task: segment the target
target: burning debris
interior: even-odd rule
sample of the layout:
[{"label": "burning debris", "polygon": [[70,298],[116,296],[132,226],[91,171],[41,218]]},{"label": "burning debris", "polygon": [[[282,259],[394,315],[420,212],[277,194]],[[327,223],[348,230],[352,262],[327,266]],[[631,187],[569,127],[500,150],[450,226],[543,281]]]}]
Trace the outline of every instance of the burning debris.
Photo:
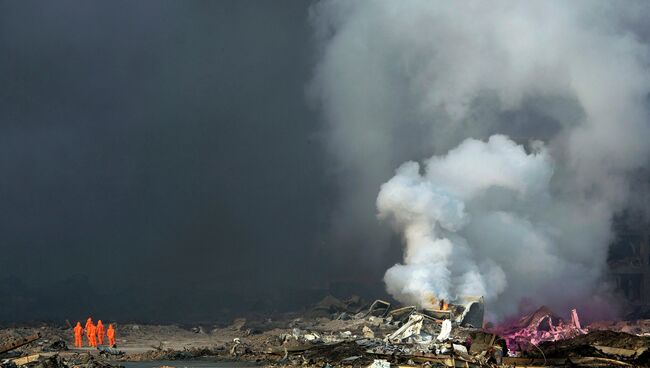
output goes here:
[{"label": "burning debris", "polygon": [[[377,301],[370,305],[367,311],[357,313],[336,328],[328,330],[313,325],[308,329],[286,336],[283,340],[283,345],[294,339],[300,348],[285,348],[281,361],[290,365],[314,364],[318,366],[359,366],[382,367],[427,364],[450,367],[513,366],[579,366],[644,365],[650,362],[650,353],[646,352],[650,345],[650,337],[637,336],[611,331],[591,331],[581,325],[577,311],[572,309],[569,320],[562,319],[547,307],[542,307],[514,321],[492,329],[481,329],[483,308],[482,298],[469,298],[470,304],[439,303],[440,309],[421,309],[411,306],[392,308],[388,302]],[[473,324],[464,322],[472,314]]]},{"label": "burning debris", "polygon": [[[492,329],[481,329],[484,309],[481,298],[467,298],[469,304],[437,303],[438,309],[422,309],[412,306],[392,308],[389,302],[378,300],[371,304],[366,310],[355,313],[350,312],[350,318],[344,321],[336,317],[342,310],[332,311],[332,321],[321,326],[304,321],[297,323],[300,327],[282,337],[281,349],[270,350],[282,355],[280,362],[288,365],[379,366],[428,364],[452,367],[459,366],[503,366],[541,365],[558,365],[570,364],[591,366],[619,362],[623,365],[637,363],[646,358],[641,344],[646,338],[638,337],[632,346],[616,344],[594,338],[600,332],[590,332],[581,326],[577,310],[571,311],[570,319],[566,321],[555,314],[547,307],[543,307],[511,323]],[[465,322],[469,315],[473,317],[472,324]],[[590,344],[595,344],[589,349],[583,347]]]},{"label": "burning debris", "polygon": [[[477,357],[470,355],[471,341],[470,333],[477,330],[464,321],[469,316],[474,317],[473,323],[482,325],[482,298],[469,298],[470,302],[466,305],[459,305],[441,302],[436,309],[420,310],[414,306],[394,308],[387,302],[378,300],[371,304],[366,310],[355,313],[351,311],[335,311],[330,322],[320,326],[311,325],[307,330],[294,327],[293,332],[282,337],[283,350],[275,349],[279,353],[284,352],[282,361],[290,364],[319,363],[342,365],[350,364],[355,366],[372,364],[385,366],[394,363],[425,362],[441,362],[456,360],[474,364],[483,364],[503,356],[502,347],[489,349],[481,350]],[[337,313],[350,313],[350,318],[343,321],[337,317]]]},{"label": "burning debris", "polygon": [[[266,366],[287,367],[379,367],[427,365],[452,367],[605,366],[650,365],[650,336],[643,336],[650,332],[650,321],[637,321],[632,324],[602,322],[585,326],[580,321],[578,312],[573,310],[565,320],[546,306],[496,327],[482,327],[485,307],[481,297],[466,297],[456,302],[438,301],[430,308],[397,305],[383,300],[367,303],[357,297],[343,300],[330,296],[303,312],[264,316],[249,316],[237,318],[229,325],[206,327],[203,333],[192,333],[193,327],[184,328],[168,326],[131,325],[122,327],[124,351],[108,349],[73,348],[52,352],[52,344],[62,347],[72,341],[71,327],[10,330],[0,330],[0,344],[9,348],[0,359],[3,367],[25,366],[30,368],[109,367],[109,362],[205,359],[221,361],[247,361]],[[619,331],[631,326],[639,333],[630,334]],[[58,336],[69,336],[67,341]]]},{"label": "burning debris", "polygon": [[542,342],[569,339],[588,332],[581,327],[576,309],[571,310],[571,320],[567,322],[556,315],[545,305],[533,312],[522,316],[516,323],[506,324],[495,330],[495,333],[499,333],[505,340],[509,350],[514,351],[528,351],[532,350],[532,346],[536,346]]}]

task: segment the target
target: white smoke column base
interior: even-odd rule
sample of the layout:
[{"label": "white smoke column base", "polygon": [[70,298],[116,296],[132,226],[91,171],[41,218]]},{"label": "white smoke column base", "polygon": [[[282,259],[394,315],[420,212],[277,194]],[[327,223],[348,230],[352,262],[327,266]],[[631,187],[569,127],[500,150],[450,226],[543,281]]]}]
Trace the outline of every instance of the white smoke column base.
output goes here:
[{"label": "white smoke column base", "polygon": [[[601,257],[590,254],[584,256],[566,254],[562,247],[568,243],[589,241],[565,230],[564,222],[574,215],[582,215],[585,231],[608,223],[607,217],[593,216],[590,208],[550,195],[549,185],[553,172],[552,160],[540,142],[534,142],[535,151],[530,153],[504,135],[494,135],[486,142],[469,138],[440,158],[435,156],[424,162],[423,174],[417,162],[406,162],[398,168],[394,177],[382,185],[377,199],[378,217],[389,220],[403,235],[405,244],[404,263],[394,265],[384,274],[388,293],[401,302],[430,308],[436,299],[452,300],[462,295],[481,295],[494,304],[499,296],[506,296],[511,307],[504,305],[498,308],[500,314],[512,313],[520,299],[548,295],[547,287],[555,284],[586,292],[594,285],[600,269]],[[565,217],[559,218],[556,213],[563,213]]]}]

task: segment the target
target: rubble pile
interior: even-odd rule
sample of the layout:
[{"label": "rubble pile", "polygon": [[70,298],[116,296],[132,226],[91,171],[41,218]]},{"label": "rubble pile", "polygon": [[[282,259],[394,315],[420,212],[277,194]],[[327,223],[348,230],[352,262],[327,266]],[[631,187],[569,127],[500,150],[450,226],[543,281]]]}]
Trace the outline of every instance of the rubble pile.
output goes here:
[{"label": "rubble pile", "polygon": [[[7,368],[114,368],[118,367],[97,356],[87,353],[80,354],[76,353],[66,354],[64,358],[60,353],[69,351],[66,341],[60,336],[61,328],[47,328],[43,326],[35,333],[28,333],[28,329],[11,329],[3,330],[0,334],[0,368]],[[43,333],[47,333],[48,338],[43,338]]]},{"label": "rubble pile", "polygon": [[225,350],[223,347],[217,347],[212,349],[206,348],[194,348],[178,350],[174,349],[161,349],[151,350],[143,353],[126,355],[124,352],[118,350],[116,353],[103,355],[109,360],[130,361],[151,361],[158,360],[165,361],[188,360],[196,359],[205,357],[218,356],[223,354]]},{"label": "rubble pile", "polygon": [[535,346],[542,342],[569,339],[588,332],[581,327],[577,312],[575,309],[571,311],[571,321],[567,322],[556,315],[546,306],[542,306],[537,310],[522,317],[514,323],[506,323],[493,331],[500,335],[505,339],[507,347],[511,351],[530,351]]},{"label": "rubble pile", "polygon": [[2,359],[0,362],[0,367],[5,368],[117,368],[122,367],[109,363],[103,359],[99,359],[91,354],[86,353],[82,354],[75,354],[65,358],[58,354],[49,355],[39,354],[33,354],[18,358]]},{"label": "rubble pile", "polygon": [[457,303],[431,303],[436,308],[424,309],[413,306],[395,306],[384,300],[366,303],[356,296],[343,301],[329,295],[313,307],[298,313],[240,316],[227,325],[178,326],[174,325],[122,325],[118,348],[70,348],[71,327],[45,327],[0,329],[0,362],[3,368],[111,368],[115,362],[136,361],[183,361],[201,359],[226,362],[238,361],[263,366],[286,367],[364,367],[383,368],[401,366],[493,367],[608,366],[650,366],[650,321],[644,320],[593,323],[585,327],[581,324],[577,311],[573,310],[565,320],[545,307],[496,327],[483,328],[483,298],[464,297]]},{"label": "rubble pile", "polygon": [[[329,310],[331,319],[321,317],[314,320],[299,318],[290,323],[292,331],[281,334],[276,341],[267,341],[266,359],[259,359],[254,344],[246,345],[248,354],[272,365],[328,367],[341,366],[368,367],[412,366],[481,367],[507,366],[512,367],[547,366],[647,366],[650,362],[650,337],[632,335],[619,332],[590,330],[581,325],[577,311],[571,310],[569,321],[558,317],[548,307],[543,307],[511,323],[491,329],[483,329],[477,319],[482,319],[482,303],[469,318],[467,313],[473,305],[450,305],[445,309],[421,310],[412,306],[394,308],[387,302],[378,300],[363,311],[347,311],[337,303],[329,303],[340,307]],[[236,344],[245,344],[239,340]]]},{"label": "rubble pile", "polygon": [[[642,366],[647,366],[650,362],[650,337],[646,336],[638,336],[621,332],[609,331],[592,331],[571,339],[543,342],[539,347],[544,356],[548,358],[556,358],[576,356],[588,356],[602,358],[613,359],[635,365]],[[531,352],[531,356],[536,356],[535,352]]]},{"label": "rubble pile", "polygon": [[[344,303],[333,303],[330,296],[327,301],[328,305],[338,305],[334,310],[330,309],[332,319],[323,318],[315,320],[297,319],[291,322],[292,329],[290,333],[280,335],[278,346],[269,347],[265,353],[281,356],[276,362],[280,364],[294,365],[337,366],[362,366],[374,364],[384,365],[397,364],[420,364],[426,362],[451,366],[458,364],[481,366],[491,364],[500,364],[505,353],[503,340],[492,334],[485,333],[471,325],[470,321],[476,324],[477,316],[468,314],[474,303],[482,303],[482,299],[473,299],[468,305],[455,305],[442,309],[420,310],[413,306],[392,309],[390,303],[378,299],[364,311],[350,311]],[[480,319],[482,319],[482,304],[480,310]]]}]

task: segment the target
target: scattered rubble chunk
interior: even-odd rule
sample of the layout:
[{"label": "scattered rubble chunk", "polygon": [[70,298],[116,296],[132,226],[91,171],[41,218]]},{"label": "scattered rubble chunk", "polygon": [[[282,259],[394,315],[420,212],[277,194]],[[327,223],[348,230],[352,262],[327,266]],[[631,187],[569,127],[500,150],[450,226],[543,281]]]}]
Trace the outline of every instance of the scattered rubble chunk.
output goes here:
[{"label": "scattered rubble chunk", "polygon": [[[100,355],[115,356],[122,356],[125,354],[124,351],[121,351],[115,348],[103,346],[99,346],[98,349],[100,351]],[[160,348],[159,347],[158,351],[162,351],[164,349]]]},{"label": "scattered rubble chunk", "polygon": [[43,350],[49,352],[56,352],[69,350],[68,349],[66,342],[62,340],[58,340],[53,342],[48,346],[44,347]]},{"label": "scattered rubble chunk", "polygon": [[449,339],[452,328],[451,320],[447,319],[442,322],[441,330],[439,334],[436,339],[439,341],[445,341]]},{"label": "scattered rubble chunk", "polygon": [[28,364],[36,361],[40,358],[41,354],[34,354],[19,358],[17,358],[10,361],[17,366],[20,366]]},{"label": "scattered rubble chunk", "polygon": [[390,368],[390,364],[387,360],[383,359],[375,359],[371,365],[370,368]]},{"label": "scattered rubble chunk", "polygon": [[415,335],[419,335],[422,328],[423,320],[424,319],[422,315],[413,313],[409,318],[409,321],[397,330],[392,334],[387,337],[387,340],[391,342],[400,342],[410,337]]},{"label": "scattered rubble chunk", "polygon": [[362,330],[364,338],[368,338],[372,339],[376,336],[375,335],[372,329],[371,330],[368,326],[364,326]]},{"label": "scattered rubble chunk", "polygon": [[37,332],[37,333],[18,339],[13,340],[1,345],[0,346],[0,354],[16,349],[20,347],[28,344],[37,340],[41,338],[41,334]]},{"label": "scattered rubble chunk", "polygon": [[391,303],[381,300],[377,299],[372,303],[367,312],[362,317],[362,318],[373,315],[376,316],[385,317],[388,313],[389,312],[391,307]]}]

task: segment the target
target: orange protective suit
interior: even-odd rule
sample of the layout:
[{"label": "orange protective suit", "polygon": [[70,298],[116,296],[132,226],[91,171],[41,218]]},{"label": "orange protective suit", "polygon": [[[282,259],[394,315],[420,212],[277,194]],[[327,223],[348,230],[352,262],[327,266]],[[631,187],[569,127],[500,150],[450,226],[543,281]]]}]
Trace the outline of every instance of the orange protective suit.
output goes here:
[{"label": "orange protective suit", "polygon": [[89,346],[93,347],[97,347],[97,340],[96,336],[97,330],[95,326],[96,325],[91,324],[89,327],[88,333],[89,337]]},{"label": "orange protective suit", "polygon": [[74,346],[77,347],[82,347],[83,343],[82,344],[82,339],[83,329],[79,322],[78,321],[76,325],[73,329],[74,333]]},{"label": "orange protective suit", "polygon": [[87,338],[90,339],[89,333],[90,325],[94,324],[93,323],[92,319],[89,317],[86,322],[85,325],[85,329]]},{"label": "orange protective suit", "polygon": [[109,343],[109,346],[114,347],[115,343],[115,331],[112,325],[110,323],[107,331],[107,335]]},{"label": "orange protective suit", "polygon": [[104,341],[105,328],[101,320],[98,320],[97,325],[97,333],[96,333],[99,345],[103,345]]}]

